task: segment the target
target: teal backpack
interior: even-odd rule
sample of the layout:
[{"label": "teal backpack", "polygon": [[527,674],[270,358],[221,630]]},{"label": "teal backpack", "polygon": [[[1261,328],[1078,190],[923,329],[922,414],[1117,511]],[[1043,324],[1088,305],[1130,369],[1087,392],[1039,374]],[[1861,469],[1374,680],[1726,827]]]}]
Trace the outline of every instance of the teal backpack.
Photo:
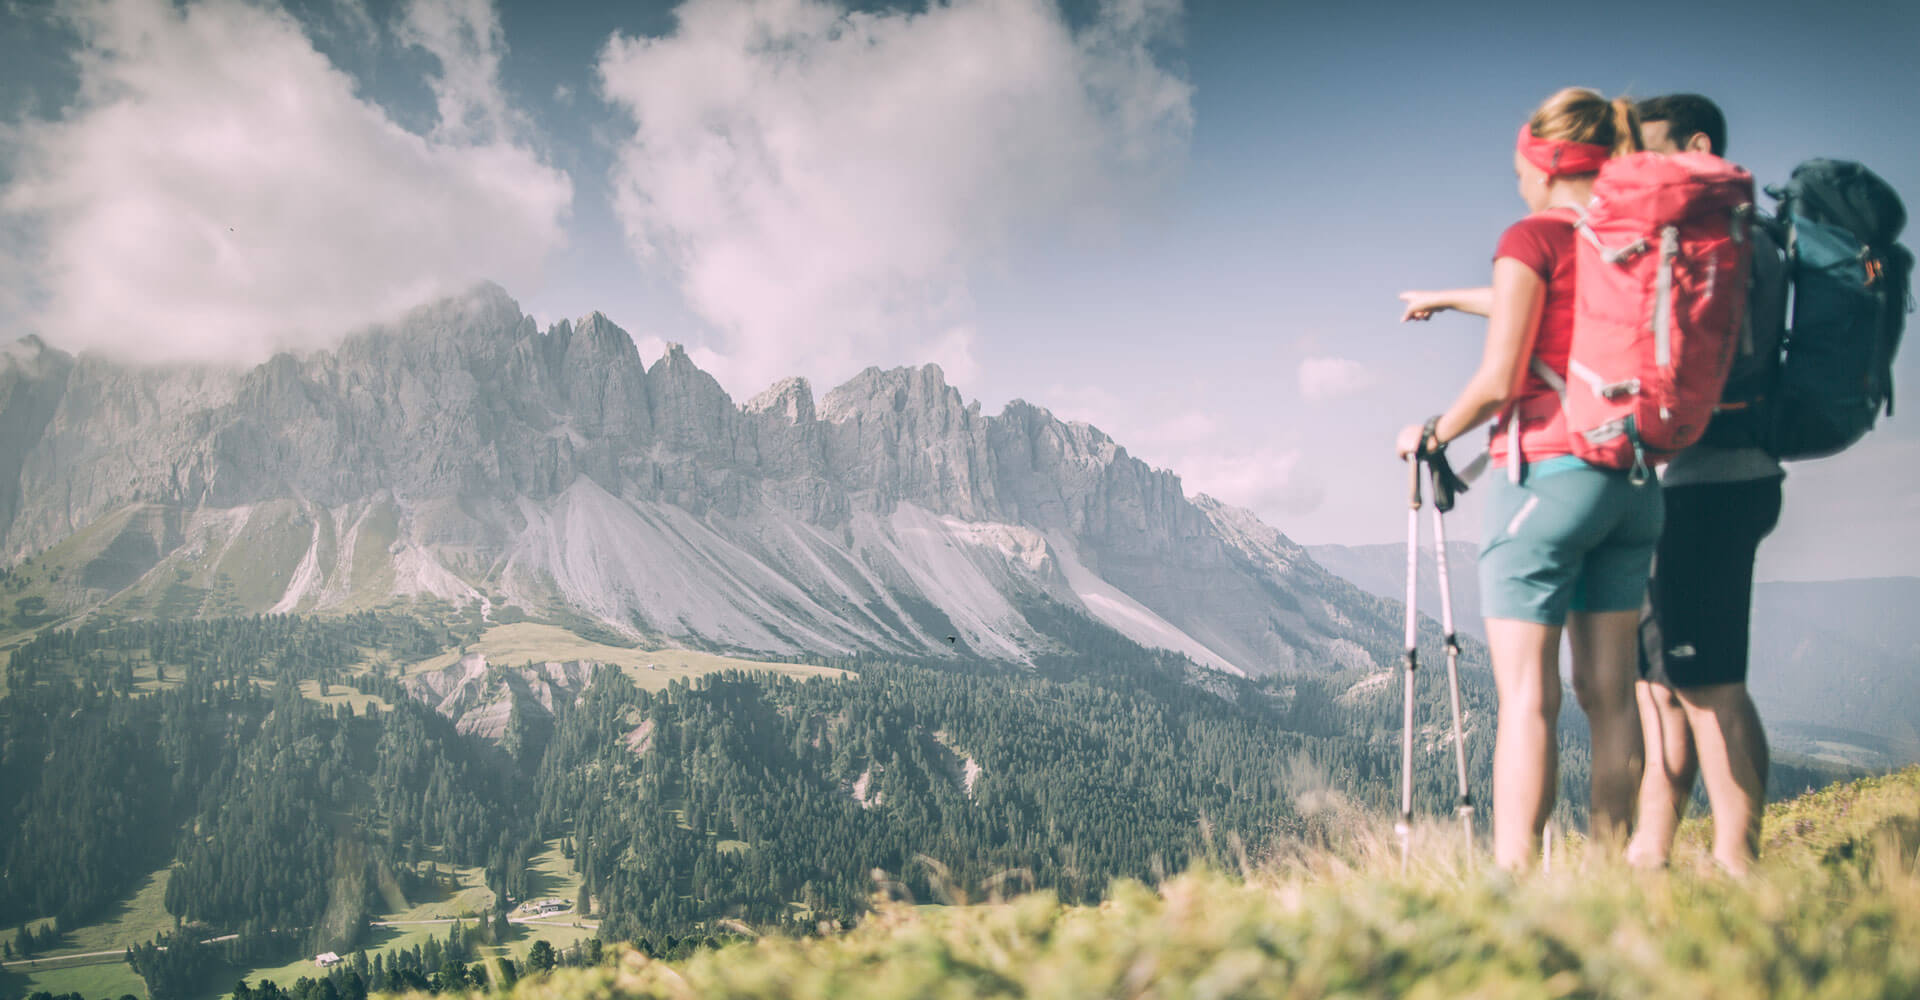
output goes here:
[{"label": "teal backpack", "polygon": [[1787,308],[1790,280],[1784,247],[1788,239],[1785,227],[1763,214],[1755,214],[1752,227],[1752,262],[1745,322],[1722,396],[1700,444],[1717,448],[1760,448],[1770,450],[1772,403],[1781,377],[1781,353],[1786,340]]},{"label": "teal backpack", "polygon": [[1911,304],[1912,252],[1896,242],[1906,221],[1906,211],[1893,189],[1861,164],[1815,158],[1795,168],[1787,184],[1766,189],[1779,203],[1775,218],[1784,227],[1786,260],[1792,289],[1791,314],[1771,399],[1757,409],[1765,413],[1763,447],[1779,459],[1809,459],[1835,454],[1862,438],[1882,412],[1893,414],[1893,361]]}]

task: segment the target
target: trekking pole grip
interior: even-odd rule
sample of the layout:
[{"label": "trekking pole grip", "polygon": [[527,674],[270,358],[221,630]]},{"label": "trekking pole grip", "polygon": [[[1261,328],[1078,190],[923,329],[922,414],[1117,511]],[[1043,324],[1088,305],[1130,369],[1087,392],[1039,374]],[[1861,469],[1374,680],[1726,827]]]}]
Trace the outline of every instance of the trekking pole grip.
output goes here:
[{"label": "trekking pole grip", "polygon": [[1422,455],[1417,451],[1407,456],[1409,470],[1410,508],[1417,511],[1422,507],[1421,477]]}]

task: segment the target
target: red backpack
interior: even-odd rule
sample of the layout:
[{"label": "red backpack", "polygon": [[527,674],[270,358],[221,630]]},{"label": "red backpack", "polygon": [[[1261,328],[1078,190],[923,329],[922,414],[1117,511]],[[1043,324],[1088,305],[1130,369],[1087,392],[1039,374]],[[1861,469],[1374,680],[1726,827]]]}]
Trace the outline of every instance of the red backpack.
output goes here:
[{"label": "red backpack", "polygon": [[1654,464],[1693,444],[1703,434],[1721,395],[1742,334],[1750,263],[1753,184],[1750,173],[1706,152],[1669,155],[1640,153],[1608,161],[1597,176],[1590,205],[1578,209],[1575,315],[1566,380],[1535,358],[1533,369],[1561,394],[1573,453],[1594,466],[1634,470],[1636,482],[1644,482]]}]

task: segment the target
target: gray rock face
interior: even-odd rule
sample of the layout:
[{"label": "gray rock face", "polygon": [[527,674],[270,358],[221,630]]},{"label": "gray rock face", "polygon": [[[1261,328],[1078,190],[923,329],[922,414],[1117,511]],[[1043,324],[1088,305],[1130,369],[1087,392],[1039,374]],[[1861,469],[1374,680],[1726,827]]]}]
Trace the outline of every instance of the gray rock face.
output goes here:
[{"label": "gray rock face", "polygon": [[140,526],[112,571],[60,591],[61,610],[181,611],[178,581],[241,580],[230,600],[247,610],[344,610],[415,594],[516,604],[533,614],[568,612],[656,641],[762,653],[879,651],[946,656],[958,649],[1017,661],[1054,645],[1031,609],[1061,604],[1147,644],[1178,650],[1207,665],[1250,673],[1390,663],[1396,640],[1391,615],[1248,513],[1185,495],[1177,475],[1146,466],[1100,431],[1020,401],[989,417],[929,367],[864,371],[816,403],[806,380],[785,379],[740,407],[676,345],[648,368],[626,333],[599,314],[539,331],[502,289],[487,285],[303,358],[283,354],[249,371],[132,368],[22,340],[0,357],[0,550],[9,564],[41,552],[84,567],[107,557],[95,525]]},{"label": "gray rock face", "polygon": [[454,721],[456,730],[499,743],[506,734],[517,708],[525,723],[550,730],[557,703],[573,704],[591,681],[596,664],[585,662],[552,662],[511,667],[489,664],[484,655],[471,654],[443,669],[415,675],[405,680],[404,687],[412,697]]}]

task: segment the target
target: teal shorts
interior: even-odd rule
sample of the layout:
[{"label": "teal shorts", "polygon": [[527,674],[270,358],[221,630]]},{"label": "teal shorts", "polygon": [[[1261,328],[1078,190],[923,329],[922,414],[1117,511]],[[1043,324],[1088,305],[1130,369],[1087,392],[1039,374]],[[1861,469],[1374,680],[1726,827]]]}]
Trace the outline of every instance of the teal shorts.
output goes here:
[{"label": "teal shorts", "polygon": [[1660,538],[1664,515],[1662,493],[1657,478],[1635,486],[1627,472],[1597,468],[1569,455],[1531,464],[1521,485],[1512,483],[1503,469],[1489,469],[1483,535],[1485,542],[1479,562],[1482,610],[1486,618],[1509,619],[1563,626],[1569,612],[1639,611],[1646,593],[1652,557]]}]

